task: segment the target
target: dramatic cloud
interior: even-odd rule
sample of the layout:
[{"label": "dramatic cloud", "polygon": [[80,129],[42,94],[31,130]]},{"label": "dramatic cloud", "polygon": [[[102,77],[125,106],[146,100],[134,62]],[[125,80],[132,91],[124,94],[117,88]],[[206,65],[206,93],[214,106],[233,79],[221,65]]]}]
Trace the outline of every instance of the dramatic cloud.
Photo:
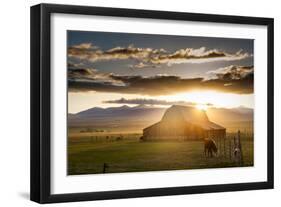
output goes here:
[{"label": "dramatic cloud", "polygon": [[75,45],[69,48],[72,49],[70,48],[74,49],[73,48],[75,49],[82,50],[97,49],[99,47],[95,46],[94,46],[90,43],[80,43],[82,44]]},{"label": "dramatic cloud", "polygon": [[[177,101],[169,101],[153,99],[130,99],[120,98],[122,99],[112,100],[103,101],[103,103],[110,103],[125,104],[129,104],[146,105],[179,105],[194,106],[198,104],[198,103],[193,102]],[[213,105],[209,103],[206,105],[211,106]]]},{"label": "dramatic cloud", "polygon": [[241,50],[233,54],[230,54],[225,52],[221,52],[215,49],[213,50],[206,50],[205,46],[200,48],[196,49],[191,48],[181,49],[171,54],[163,55],[156,56],[151,58],[150,62],[154,63],[155,64],[161,64],[165,63],[169,65],[175,64],[188,63],[202,63],[220,61],[231,61],[244,59],[250,56],[248,53],[243,53]]},{"label": "dramatic cloud", "polygon": [[154,67],[159,64],[166,64],[168,65],[186,63],[202,63],[218,61],[228,61],[241,60],[250,57],[251,55],[240,50],[232,54],[222,51],[216,49],[208,50],[204,47],[198,48],[185,48],[172,52],[167,52],[164,48],[159,49],[147,48],[138,48],[131,45],[127,47],[117,47],[104,51],[101,50],[94,46],[90,43],[82,43],[84,44],[75,45],[68,48],[68,57],[76,58],[93,62],[99,61],[112,60],[120,60],[133,59],[138,61],[139,63],[130,67],[139,69],[142,68]]},{"label": "dramatic cloud", "polygon": [[232,65],[230,66],[229,66],[212,71],[209,71],[208,74],[209,74],[215,78],[217,78],[228,81],[229,80],[235,80],[244,79],[248,77],[249,76],[253,76],[254,72],[254,67],[252,66],[240,66]]},{"label": "dramatic cloud", "polygon": [[133,69],[137,69],[150,68],[155,68],[160,66],[153,64],[147,64],[142,62],[138,62],[140,63],[133,65],[128,66]]},{"label": "dramatic cloud", "polygon": [[115,79],[111,78],[112,74],[110,73],[104,73],[100,72],[96,69],[92,68],[89,68],[81,67],[80,64],[75,64],[69,63],[68,66],[68,81],[70,82],[75,81],[83,83],[89,82],[92,83],[97,83],[113,85],[119,86],[120,85],[124,85],[122,81],[114,80]]},{"label": "dramatic cloud", "polygon": [[94,62],[99,61],[107,60],[128,59],[132,59],[143,60],[148,59],[150,55],[154,55],[159,54],[165,52],[164,49],[159,49],[161,50],[149,48],[136,48],[131,45],[126,48],[124,47],[117,47],[104,51],[90,47],[88,48],[90,49],[84,48],[86,47],[82,48],[75,46],[69,47],[68,50],[68,56],[71,57],[82,59]]},{"label": "dramatic cloud", "polygon": [[[158,75],[150,77],[136,76],[121,76],[110,73],[108,74],[103,73],[93,70],[78,70],[77,67],[75,71],[69,70],[69,79],[68,83],[70,91],[94,91],[120,93],[149,95],[164,95],[197,90],[214,90],[224,92],[242,94],[248,94],[253,93],[253,71],[252,66],[248,67],[238,66],[231,66],[231,68],[237,68],[235,69],[224,69],[226,70],[219,69],[219,71],[213,71],[215,74],[215,78],[209,79],[205,79],[200,77],[196,78],[183,78],[176,76],[162,75]],[[252,72],[245,72],[248,70],[252,70]],[[240,75],[236,74],[240,71]]]}]

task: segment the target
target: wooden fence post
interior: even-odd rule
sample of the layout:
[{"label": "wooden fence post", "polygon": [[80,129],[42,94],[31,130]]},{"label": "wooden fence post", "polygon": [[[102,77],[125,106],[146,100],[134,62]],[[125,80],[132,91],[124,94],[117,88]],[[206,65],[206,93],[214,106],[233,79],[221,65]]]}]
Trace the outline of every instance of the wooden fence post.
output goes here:
[{"label": "wooden fence post", "polygon": [[103,165],[103,173],[106,173],[106,169],[109,167],[105,162]]},{"label": "wooden fence post", "polygon": [[218,150],[218,156],[219,154],[219,138],[218,137],[214,137],[214,139],[216,143]]},{"label": "wooden fence post", "polygon": [[223,145],[224,149],[224,157],[226,157],[226,153],[225,140],[226,139],[224,135],[223,139],[223,143],[224,147]]},{"label": "wooden fence post", "polygon": [[219,156],[221,156],[221,138],[219,136],[219,142],[218,146],[219,152]]},{"label": "wooden fence post", "polygon": [[243,165],[244,164],[243,155],[242,149],[241,138],[241,134],[239,129],[238,132],[238,147],[240,151],[240,165]]},{"label": "wooden fence post", "polygon": [[230,161],[232,158],[232,150],[231,143],[231,139],[229,139],[229,155]]}]

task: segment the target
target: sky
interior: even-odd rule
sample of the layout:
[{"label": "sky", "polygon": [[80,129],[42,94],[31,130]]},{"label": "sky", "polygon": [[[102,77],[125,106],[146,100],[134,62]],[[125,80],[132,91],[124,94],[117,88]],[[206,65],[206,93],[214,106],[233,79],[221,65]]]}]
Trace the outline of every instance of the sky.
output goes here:
[{"label": "sky", "polygon": [[220,38],[161,35],[119,33],[76,31],[67,31],[68,46],[67,50],[68,90],[68,107],[69,113],[75,113],[93,107],[108,107],[125,105],[134,106],[139,104],[154,105],[166,107],[175,104],[232,108],[242,106],[254,108],[253,87],[254,67],[253,63],[254,53],[254,40],[246,39]]}]

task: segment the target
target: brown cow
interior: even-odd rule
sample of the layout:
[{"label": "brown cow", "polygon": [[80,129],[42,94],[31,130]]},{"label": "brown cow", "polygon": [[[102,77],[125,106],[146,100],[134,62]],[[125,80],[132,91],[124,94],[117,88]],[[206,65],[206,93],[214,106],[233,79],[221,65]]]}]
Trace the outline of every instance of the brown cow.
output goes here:
[{"label": "brown cow", "polygon": [[204,141],[204,152],[206,157],[213,157],[213,151],[217,156],[217,153],[218,149],[216,144],[214,140],[209,138],[205,138]]}]

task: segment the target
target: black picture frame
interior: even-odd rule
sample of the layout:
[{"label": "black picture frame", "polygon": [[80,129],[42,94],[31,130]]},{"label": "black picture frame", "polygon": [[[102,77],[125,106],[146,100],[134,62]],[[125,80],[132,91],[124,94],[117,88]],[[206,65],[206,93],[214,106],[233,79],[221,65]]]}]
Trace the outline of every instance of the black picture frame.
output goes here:
[{"label": "black picture frame", "polygon": [[[158,196],[218,192],[247,190],[264,189],[270,189],[274,187],[274,149],[273,145],[274,119],[274,107],[273,103],[274,87],[273,69],[274,59],[273,49],[274,41],[274,19],[267,18],[204,14],[143,10],[79,6],[47,4],[40,4],[31,7],[31,70],[31,150],[30,199],[39,203],[47,203],[62,202],[95,200]],[[267,181],[263,182],[255,182],[231,184],[208,185],[198,186],[176,187],[145,189],[79,193],[67,194],[51,194],[51,179],[50,174],[51,166],[50,151],[51,147],[50,134],[51,125],[50,102],[51,98],[50,83],[51,78],[50,65],[51,52],[50,47],[50,31],[51,33],[50,16],[54,13],[61,13],[121,17],[145,18],[188,21],[214,23],[231,23],[236,24],[259,25],[267,26],[267,41],[268,45],[267,52],[267,56],[268,60],[267,69],[268,76],[267,89],[268,94],[267,99],[267,127],[268,131],[267,138]]]}]

